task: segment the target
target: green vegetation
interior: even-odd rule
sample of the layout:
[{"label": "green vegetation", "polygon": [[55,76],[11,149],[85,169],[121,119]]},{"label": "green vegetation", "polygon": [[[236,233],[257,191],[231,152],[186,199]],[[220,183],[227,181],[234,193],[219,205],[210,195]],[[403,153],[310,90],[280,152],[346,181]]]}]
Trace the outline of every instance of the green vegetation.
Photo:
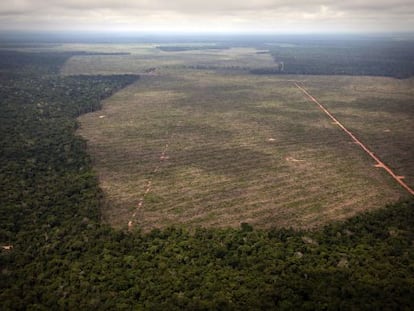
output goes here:
[{"label": "green vegetation", "polygon": [[[360,215],[342,223],[335,223],[313,232],[284,229],[258,230],[244,223],[240,229],[202,229],[166,228],[148,233],[118,231],[102,223],[100,211],[101,193],[82,139],[74,134],[78,124],[75,119],[79,114],[99,109],[101,100],[136,80],[137,76],[91,76],[59,77],[56,71],[71,54],[7,54],[8,61],[1,62],[0,73],[1,92],[0,111],[0,300],[2,310],[52,310],[56,309],[83,310],[125,310],[136,309],[159,310],[224,310],[257,309],[304,310],[413,309],[414,279],[414,205],[412,201],[399,203],[369,214]],[[226,114],[227,106],[198,107],[203,112],[211,108]],[[138,80],[137,85],[145,84],[145,80]]]},{"label": "green vegetation", "polygon": [[414,60],[412,51],[414,47],[412,41],[381,41],[383,40],[357,41],[348,40],[342,41],[316,41],[296,42],[292,45],[272,46],[268,47],[270,52],[277,63],[284,62],[283,71],[280,66],[258,68],[252,70],[252,73],[259,74],[300,74],[323,75],[357,75],[380,76],[387,76],[399,78],[406,78],[414,76]]},{"label": "green vegetation", "polygon": [[[30,63],[30,55],[24,55],[25,61],[10,72],[6,65],[1,77],[0,138],[0,159],[2,164],[0,174],[0,188],[2,229],[1,241],[13,240],[13,234],[23,229],[28,232],[35,232],[41,228],[37,218],[43,219],[46,225],[53,223],[63,223],[79,211],[71,205],[84,204],[88,205],[89,201],[78,201],[84,187],[96,183],[88,168],[89,160],[84,150],[85,142],[74,135],[77,125],[75,118],[83,113],[99,109],[101,99],[109,96],[115,91],[136,80],[137,76],[89,77],[79,77],[61,78],[53,72],[66,59],[60,55],[34,56]],[[48,73],[38,77],[39,72],[33,70],[34,66],[38,66]],[[54,210],[51,216],[45,212],[50,208]],[[16,54],[16,65],[22,55]],[[59,199],[63,201],[58,205],[55,201]]]},{"label": "green vegetation", "polygon": [[6,274],[3,267],[3,287],[1,296],[3,309],[57,309],[140,309],[200,310],[219,309],[235,310],[246,309],[272,309],[291,310],[340,309],[347,310],[410,309],[414,307],[412,299],[414,281],[412,264],[414,260],[413,239],[414,204],[403,203],[371,215],[360,216],[340,225],[332,225],[319,232],[314,233],[285,230],[273,230],[268,232],[252,230],[244,224],[241,230],[198,229],[191,233],[182,229],[172,228],[146,234],[117,232],[99,224],[97,219],[82,220],[79,216],[75,218],[71,226],[59,226],[27,241],[22,240],[11,253],[2,253],[2,266],[7,265]]}]

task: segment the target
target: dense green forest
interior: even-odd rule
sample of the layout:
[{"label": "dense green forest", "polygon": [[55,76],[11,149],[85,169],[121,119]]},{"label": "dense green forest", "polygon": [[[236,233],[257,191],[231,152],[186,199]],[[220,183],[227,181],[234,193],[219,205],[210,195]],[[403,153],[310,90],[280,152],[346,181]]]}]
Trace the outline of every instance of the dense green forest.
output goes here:
[{"label": "dense green forest", "polygon": [[59,77],[58,70],[71,53],[39,54],[0,52],[0,247],[0,302],[2,310],[92,310],[130,310],[134,309],[161,310],[266,310],[414,310],[414,202],[403,202],[314,231],[295,231],[286,229],[258,230],[245,223],[238,229],[199,229],[168,228],[147,233],[117,231],[101,223],[100,207],[101,193],[82,139],[75,135],[77,115],[100,108],[100,101],[128,84],[139,80],[136,75]]},{"label": "dense green forest", "polygon": [[268,49],[277,64],[283,61],[283,69],[277,65],[273,68],[261,68],[250,70],[255,74],[301,74],[324,75],[357,75],[380,76],[387,76],[399,78],[408,78],[414,76],[414,45],[412,41],[364,41],[360,40],[356,41],[349,40],[341,41],[315,41],[299,42],[292,41],[284,44],[277,44],[269,46],[261,46],[265,49]]}]

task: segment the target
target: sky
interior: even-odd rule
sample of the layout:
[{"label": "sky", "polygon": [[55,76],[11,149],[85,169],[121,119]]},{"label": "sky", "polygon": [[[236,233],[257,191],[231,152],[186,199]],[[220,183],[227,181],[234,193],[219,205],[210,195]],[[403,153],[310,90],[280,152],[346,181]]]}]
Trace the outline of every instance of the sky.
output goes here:
[{"label": "sky", "polygon": [[156,32],[203,32],[207,33],[216,32],[312,33],[377,33],[410,32],[414,31],[414,0],[328,0],[324,1],[288,0],[121,0],[1,0],[0,5],[0,30],[45,31],[109,31]]}]

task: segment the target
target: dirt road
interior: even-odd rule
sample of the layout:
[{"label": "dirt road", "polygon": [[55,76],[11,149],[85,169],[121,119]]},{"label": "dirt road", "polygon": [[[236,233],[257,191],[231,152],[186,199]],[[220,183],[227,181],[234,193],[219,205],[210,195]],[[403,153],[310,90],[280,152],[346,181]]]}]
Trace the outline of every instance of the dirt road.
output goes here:
[{"label": "dirt road", "polygon": [[376,162],[375,167],[382,168],[397,182],[409,193],[414,196],[414,190],[403,181],[404,176],[399,176],[393,172],[391,168],[384,163],[365,145],[350,131],[339,121],[314,97],[303,87],[296,82],[295,81],[295,86],[299,89],[312,101],[318,105],[320,109],[328,115],[334,122],[336,124],[346,133],[350,136],[353,141],[358,145]]},{"label": "dirt road", "polygon": [[[149,179],[147,182],[144,193],[143,194],[138,202],[137,206],[129,221],[128,222],[128,230],[132,231],[134,224],[134,220],[136,217],[139,211],[142,207],[144,203],[145,196],[151,191],[152,187],[152,179]],[[167,160],[168,159],[167,152],[169,144],[167,143],[164,147],[159,158],[159,162],[157,166],[155,167],[153,171],[153,175],[157,173],[160,169],[163,161]]]}]

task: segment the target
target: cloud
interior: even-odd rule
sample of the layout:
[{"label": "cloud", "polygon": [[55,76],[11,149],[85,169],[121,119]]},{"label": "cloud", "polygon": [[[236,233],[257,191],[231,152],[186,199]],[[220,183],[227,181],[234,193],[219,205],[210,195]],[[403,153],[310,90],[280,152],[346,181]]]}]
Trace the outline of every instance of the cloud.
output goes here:
[{"label": "cloud", "polygon": [[343,32],[366,31],[411,31],[414,27],[414,6],[411,1],[403,0],[388,1],[382,0],[358,0],[340,1],[330,0],[322,1],[286,0],[253,0],[249,1],[233,0],[134,0],[9,0],[0,4],[0,27],[11,29],[16,28],[78,30],[105,30],[109,29],[130,30],[183,30],[190,29],[195,31],[222,30],[293,32],[310,32],[339,31]]}]

